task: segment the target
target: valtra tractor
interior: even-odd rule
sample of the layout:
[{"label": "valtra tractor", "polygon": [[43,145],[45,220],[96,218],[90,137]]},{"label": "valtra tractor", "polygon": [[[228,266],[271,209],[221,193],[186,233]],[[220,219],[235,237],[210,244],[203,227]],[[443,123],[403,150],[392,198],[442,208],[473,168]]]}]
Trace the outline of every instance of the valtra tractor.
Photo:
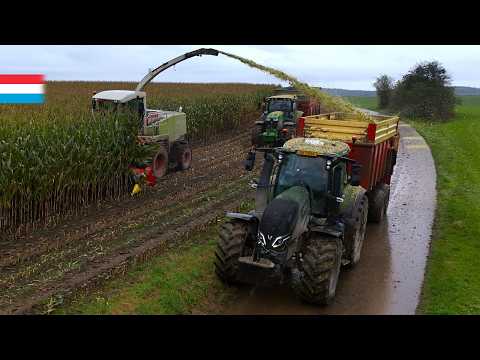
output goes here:
[{"label": "valtra tractor", "polygon": [[161,178],[171,169],[185,170],[190,167],[192,159],[192,150],[186,136],[187,129],[186,124],[186,114],[181,111],[170,111],[147,109],[146,94],[143,90],[146,85],[162,72],[178,63],[195,56],[208,55],[218,56],[218,50],[202,48],[182,55],[171,60],[151,71],[141,80],[134,91],[126,90],[111,90],[95,93],[92,99],[92,114],[103,111],[128,111],[138,117],[139,125],[138,141],[141,145],[148,146],[150,156],[142,162],[130,165],[135,183],[132,195],[140,190],[139,179],[145,179],[147,184],[151,186],[155,185],[157,179]]},{"label": "valtra tractor", "polygon": [[[216,252],[215,269],[220,279],[229,284],[243,283],[260,285],[288,283],[296,294],[305,301],[316,304],[328,304],[333,300],[341,267],[353,267],[359,262],[368,220],[378,222],[383,219],[388,205],[390,178],[393,172],[398,146],[398,117],[372,116],[372,122],[360,121],[347,114],[324,114],[300,118],[298,129],[303,137],[288,140],[282,147],[256,149],[266,153],[259,180],[251,185],[256,187],[255,209],[246,214],[236,213],[227,213],[227,222],[221,226]],[[246,170],[253,168],[254,157],[247,161]]]}]

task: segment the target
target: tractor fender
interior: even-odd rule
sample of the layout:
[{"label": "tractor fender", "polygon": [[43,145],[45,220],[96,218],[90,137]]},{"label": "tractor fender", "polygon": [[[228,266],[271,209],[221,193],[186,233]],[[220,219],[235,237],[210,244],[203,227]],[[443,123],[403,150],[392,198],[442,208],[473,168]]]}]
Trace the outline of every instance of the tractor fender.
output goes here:
[{"label": "tractor fender", "polygon": [[327,235],[332,237],[339,238],[341,239],[343,235],[343,225],[340,229],[340,227],[334,228],[330,226],[315,226],[311,228],[310,227],[310,232],[313,233],[318,233],[323,235]]},{"label": "tractor fender", "polygon": [[341,204],[339,213],[342,218],[345,219],[351,218],[353,214],[353,211],[358,203],[366,193],[366,191],[363,187],[359,186],[355,186],[347,185],[344,192],[344,200]]},{"label": "tractor fender", "polygon": [[255,237],[256,237],[258,230],[259,221],[258,217],[254,214],[248,214],[231,212],[227,212],[225,216],[229,219],[234,219],[248,224],[249,225],[251,234]]}]

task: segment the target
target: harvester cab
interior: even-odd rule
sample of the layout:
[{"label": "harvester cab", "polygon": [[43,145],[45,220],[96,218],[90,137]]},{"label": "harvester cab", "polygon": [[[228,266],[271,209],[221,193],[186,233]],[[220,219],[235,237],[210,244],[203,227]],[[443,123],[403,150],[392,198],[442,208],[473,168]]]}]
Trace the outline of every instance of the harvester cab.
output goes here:
[{"label": "harvester cab", "polygon": [[[368,204],[364,189],[359,186],[358,168],[348,156],[351,148],[343,142],[312,138],[296,138],[287,141],[282,147],[270,149],[264,147],[266,154],[259,181],[256,185],[255,208],[249,214],[227,213],[229,219],[222,229],[217,249],[216,272],[221,279],[229,283],[266,284],[288,282],[299,297],[308,302],[325,305],[333,300],[341,264],[354,266],[358,262],[365,234]],[[322,276],[313,276],[312,272],[321,273]]]},{"label": "harvester cab", "polygon": [[128,113],[138,117],[139,121],[139,129],[142,129],[146,105],[146,93],[142,91],[114,90],[110,90],[108,91],[103,91],[99,93],[94,92],[92,99],[92,113],[94,116],[98,113],[114,113],[112,112]]}]

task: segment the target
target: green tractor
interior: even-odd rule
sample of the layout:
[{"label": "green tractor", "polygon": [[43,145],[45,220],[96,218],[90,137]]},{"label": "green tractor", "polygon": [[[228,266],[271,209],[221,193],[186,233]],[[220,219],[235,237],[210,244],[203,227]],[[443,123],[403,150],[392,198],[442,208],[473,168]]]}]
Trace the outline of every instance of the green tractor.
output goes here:
[{"label": "green tractor", "polygon": [[285,94],[283,95],[277,95],[266,98],[263,107],[263,112],[260,119],[255,122],[255,126],[252,132],[252,144],[256,147],[275,147],[282,146],[285,141],[295,136],[296,130],[297,119],[302,116],[303,112],[297,109],[297,95]]},{"label": "green tractor", "polygon": [[[251,184],[256,189],[255,209],[248,213],[227,213],[228,221],[221,226],[216,252],[215,269],[220,279],[228,284],[246,283],[260,285],[288,283],[296,294],[306,302],[317,304],[329,304],[334,298],[341,266],[352,267],[358,263],[366,230],[368,211],[368,200],[365,189],[360,186],[360,166],[353,160],[347,157],[350,150],[348,145],[340,141],[332,141],[315,138],[296,138],[287,141],[282,147],[258,150],[265,151],[264,162],[259,181]],[[254,164],[245,164],[250,170]]]},{"label": "green tractor", "polygon": [[252,131],[252,145],[255,147],[277,147],[281,146],[288,140],[296,136],[297,134],[298,119],[303,116],[308,116],[320,113],[320,105],[318,101],[306,95],[292,87],[274,89],[274,95],[264,99],[263,110],[260,120],[256,121],[254,129]]}]

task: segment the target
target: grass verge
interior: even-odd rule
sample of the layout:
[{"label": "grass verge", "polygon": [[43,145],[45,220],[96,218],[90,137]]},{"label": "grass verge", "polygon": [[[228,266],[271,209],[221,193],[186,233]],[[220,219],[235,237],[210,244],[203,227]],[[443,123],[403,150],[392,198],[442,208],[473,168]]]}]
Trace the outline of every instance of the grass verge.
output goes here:
[{"label": "grass verge", "polygon": [[[55,310],[53,314],[195,314],[216,313],[223,304],[227,302],[235,296],[236,289],[224,286],[216,277],[214,273],[213,262],[218,228],[224,220],[219,220],[195,234],[184,238],[181,245],[171,249],[165,253],[146,262],[136,266],[121,278],[111,281],[91,294],[75,300],[69,304]],[[241,204],[240,211],[245,211],[253,208],[253,202],[249,200]]]},{"label": "grass verge", "polygon": [[480,241],[480,209],[478,205],[480,201],[480,143],[477,136],[480,131],[480,97],[476,96],[462,97],[463,104],[458,106],[455,118],[451,122],[434,124],[418,121],[411,121],[411,123],[430,145],[437,169],[437,210],[430,256],[427,266],[422,297],[418,312],[426,314],[480,314]]}]

